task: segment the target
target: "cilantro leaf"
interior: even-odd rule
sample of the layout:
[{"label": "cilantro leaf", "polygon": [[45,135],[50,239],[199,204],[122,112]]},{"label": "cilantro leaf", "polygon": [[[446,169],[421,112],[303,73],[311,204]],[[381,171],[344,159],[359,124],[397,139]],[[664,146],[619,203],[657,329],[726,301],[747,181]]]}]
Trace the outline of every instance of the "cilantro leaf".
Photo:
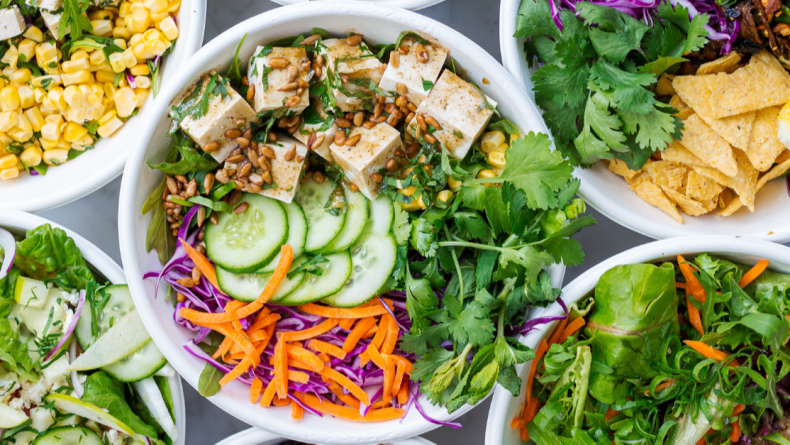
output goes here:
[{"label": "cilantro leaf", "polygon": [[681,135],[681,131],[684,127],[682,121],[678,118],[672,115],[674,108],[668,105],[660,104],[656,104],[650,112],[645,114],[639,114],[627,111],[617,110],[618,114],[624,123],[624,131],[628,134],[636,134],[635,141],[641,148],[649,148],[654,151],[658,150],[662,150],[674,139],[680,139]]},{"label": "cilantro leaf", "polygon": [[550,104],[557,107],[567,106],[573,108],[578,106],[586,97],[586,87],[590,69],[586,66],[582,66],[576,69],[568,69],[556,64],[547,64],[538,69],[532,77],[535,90],[535,97],[538,104],[545,108],[550,108],[545,104]]},{"label": "cilantro leaf", "polygon": [[634,73],[623,70],[604,60],[600,60],[590,69],[590,79],[601,89],[614,91],[611,102],[614,106],[626,111],[642,114],[648,113],[656,102],[653,93],[642,87],[649,86],[657,80],[651,73]]},{"label": "cilantro leaf", "polygon": [[436,253],[438,245],[436,241],[436,228],[423,218],[419,218],[412,223],[410,241],[412,246],[422,255],[428,257],[433,257]]},{"label": "cilantro leaf", "polygon": [[393,203],[394,213],[393,229],[392,232],[398,245],[402,245],[408,242],[412,230],[408,213],[401,208],[401,206]]},{"label": "cilantro leaf", "polygon": [[516,21],[516,32],[514,37],[523,38],[528,38],[541,35],[547,35],[555,39],[559,39],[560,35],[560,31],[554,23],[551,14],[549,3],[543,0],[524,0],[521,4]]}]

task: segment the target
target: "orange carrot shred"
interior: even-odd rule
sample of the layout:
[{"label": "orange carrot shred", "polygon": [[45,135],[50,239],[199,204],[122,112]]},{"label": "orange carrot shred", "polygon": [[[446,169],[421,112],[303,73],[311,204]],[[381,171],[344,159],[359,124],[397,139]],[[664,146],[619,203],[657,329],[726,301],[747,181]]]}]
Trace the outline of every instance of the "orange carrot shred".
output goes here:
[{"label": "orange carrot shred", "polygon": [[358,342],[368,329],[376,323],[375,317],[370,317],[360,320],[350,333],[347,336],[342,348],[346,353],[350,353],[356,346]]},{"label": "orange carrot shred", "polygon": [[516,417],[511,420],[510,427],[514,429],[519,429],[525,426],[526,426],[526,421],[521,417]]},{"label": "orange carrot shred", "polygon": [[681,271],[686,281],[686,288],[687,294],[692,294],[696,300],[702,303],[706,302],[706,292],[693,273],[695,269],[692,265],[685,260],[682,255],[678,255],[677,260]]},{"label": "orange carrot shred", "polygon": [[250,389],[250,400],[252,404],[256,404],[261,393],[262,389],[263,382],[259,379],[255,378],[252,382]]},{"label": "orange carrot shred", "polygon": [[400,387],[403,382],[406,367],[405,363],[401,361],[397,361],[397,364],[392,392],[392,396],[397,396],[400,389]]},{"label": "orange carrot shred", "polygon": [[348,390],[349,392],[366,405],[370,405],[369,397],[365,391],[354,383],[344,375],[337,371],[329,367],[324,367],[320,374],[336,382]]},{"label": "orange carrot shred", "polygon": [[398,402],[402,407],[408,400],[409,394],[409,386],[408,382],[403,382],[406,384],[402,384],[399,391],[397,396]]},{"label": "orange carrot shred", "polygon": [[305,384],[309,382],[309,377],[306,373],[299,371],[292,370],[288,369],[288,380],[290,380],[298,383]]},{"label": "orange carrot shred", "polygon": [[[674,384],[674,380],[672,379],[668,379],[668,380],[657,385],[654,391],[657,393],[662,390]],[[648,394],[649,396],[650,390],[646,390],[645,393],[646,397]]]},{"label": "orange carrot shred", "polygon": [[569,317],[565,317],[555,329],[549,339],[548,344],[549,346],[553,344],[557,343],[569,320]]},{"label": "orange carrot shred", "polygon": [[207,258],[195,249],[184,240],[180,239],[182,246],[187,254],[200,271],[203,277],[205,277],[218,291],[220,287],[217,280],[215,268]]},{"label": "orange carrot shred", "polygon": [[[353,308],[337,308],[311,303],[302,306],[298,306],[298,309],[309,314],[320,316],[325,318],[358,319],[386,314],[390,312],[376,299],[374,299],[375,303],[369,306],[361,306]],[[391,309],[395,307],[390,300],[383,299]]]},{"label": "orange carrot shred", "polygon": [[403,363],[405,367],[405,374],[410,375],[413,364],[407,359],[401,356],[394,354],[390,354],[390,357],[394,360],[399,363]]},{"label": "orange carrot shred", "polygon": [[212,356],[212,358],[216,359],[226,354],[234,343],[229,337],[225,337],[216,352]]},{"label": "orange carrot shred", "polygon": [[346,404],[355,409],[358,409],[360,405],[359,401],[351,395],[343,392],[342,387],[333,381],[330,380],[328,384],[330,391],[342,401]]},{"label": "orange carrot shred", "polygon": [[739,423],[740,418],[739,420],[738,418],[732,425],[733,426],[733,430],[730,435],[730,438],[731,442],[738,442],[741,436],[741,429]]},{"label": "orange carrot shred", "polygon": [[383,356],[386,366],[384,370],[383,400],[385,402],[390,402],[392,395],[392,389],[394,385],[395,372],[395,368],[391,359],[388,354]]},{"label": "orange carrot shred", "polygon": [[318,325],[301,331],[285,332],[276,334],[284,341],[294,341],[307,340],[325,333],[338,325],[338,319],[328,319]]},{"label": "orange carrot shred", "polygon": [[276,385],[274,379],[272,379],[267,386],[263,394],[261,401],[261,406],[268,407],[271,405],[273,399],[276,392]]},{"label": "orange carrot shred", "polygon": [[292,400],[291,403],[291,415],[293,419],[295,419],[299,420],[303,418],[303,409],[299,404]]},{"label": "orange carrot shred", "polygon": [[527,423],[531,422],[535,417],[542,406],[536,398],[532,398],[530,405],[526,407],[524,412],[523,417]]},{"label": "orange carrot shred", "polygon": [[605,421],[607,422],[612,418],[621,412],[619,411],[613,410],[610,408],[608,408],[606,413],[605,416]]},{"label": "orange carrot shred", "polygon": [[330,343],[325,342],[315,339],[311,339],[307,346],[317,352],[325,353],[329,355],[343,360],[346,356],[346,352],[339,347]]},{"label": "orange carrot shred", "polygon": [[284,340],[279,340],[275,346],[274,351],[274,381],[277,389],[277,393],[280,398],[284,398],[287,397],[287,393],[288,363]]},{"label": "orange carrot shred", "polygon": [[520,431],[520,437],[522,441],[527,442],[530,440],[528,429],[525,427],[521,427],[519,433]]},{"label": "orange carrot shred", "polygon": [[281,318],[281,314],[273,313],[261,319],[256,321],[248,330],[250,332],[255,332],[260,330],[271,324],[276,323]]},{"label": "orange carrot shred", "polygon": [[273,273],[261,293],[255,301],[238,310],[236,314],[241,318],[248,317],[263,308],[263,307],[275,293],[279,286],[286,277],[288,271],[291,266],[293,259],[293,250],[289,244],[284,244],[281,248],[280,259]]},{"label": "orange carrot shred", "polygon": [[362,422],[379,422],[389,420],[393,420],[401,418],[405,413],[403,409],[386,408],[375,410],[370,410],[364,418],[359,414],[358,409],[343,407],[325,400],[321,401],[315,396],[311,394],[304,394],[300,399],[308,406],[324,414],[343,419]]},{"label": "orange carrot shred", "polygon": [[339,324],[340,328],[344,330],[350,330],[356,320],[357,319],[351,318],[347,318],[349,319],[343,319]]},{"label": "orange carrot shred", "polygon": [[251,360],[248,358],[244,358],[239,364],[234,367],[231,371],[221,378],[219,382],[221,387],[225,386],[229,383],[236,379],[249,370],[249,369],[252,364]]},{"label": "orange carrot shred", "polygon": [[319,357],[306,349],[293,345],[286,345],[289,360],[293,358],[309,366],[309,369],[315,372],[320,372],[324,368],[324,364]]},{"label": "orange carrot shred", "polygon": [[381,349],[381,353],[391,354],[394,350],[398,340],[400,331],[398,324],[394,320],[391,315],[387,314],[386,317],[388,319],[387,332],[383,343]]},{"label": "orange carrot shred", "polygon": [[686,287],[686,283],[678,282],[676,282],[676,288],[684,289],[685,291]]},{"label": "orange carrot shred", "polygon": [[369,344],[366,349],[368,355],[373,362],[377,366],[384,371],[386,368],[386,361],[377,349],[372,346],[374,345]]},{"label": "orange carrot shred", "polygon": [[528,407],[532,397],[532,392],[534,383],[534,379],[537,368],[538,363],[548,349],[548,344],[544,337],[541,341],[536,351],[536,355],[531,364],[527,380],[526,391],[526,404]]},{"label": "orange carrot shred", "polygon": [[757,278],[766,270],[769,264],[769,260],[761,260],[747,272],[742,276],[738,283],[739,287],[743,288],[747,286]]},{"label": "orange carrot shred", "polygon": [[689,321],[694,328],[698,331],[700,335],[704,335],[704,329],[702,324],[701,315],[699,309],[694,306],[690,301],[689,297],[687,295],[687,306],[689,314]]},{"label": "orange carrot shred", "polygon": [[276,396],[275,396],[272,402],[274,406],[281,407],[287,406],[290,404],[290,400],[288,397],[284,398],[280,398]]},{"label": "orange carrot shred", "polygon": [[[726,360],[730,355],[722,351],[716,349],[704,343],[697,341],[688,340],[684,340],[684,343],[705,357],[713,359],[719,362]],[[738,360],[732,360],[730,363],[731,366],[740,366]]]},{"label": "orange carrot shred", "polygon": [[558,341],[561,344],[565,342],[570,336],[574,334],[585,325],[585,321],[583,317],[579,317],[574,320],[568,324],[562,332]]},{"label": "orange carrot shred", "polygon": [[[387,332],[388,320],[388,316],[382,316],[378,326],[379,328],[370,343],[377,349],[381,347],[382,343],[383,343]],[[363,352],[360,356],[360,365],[364,366],[370,361],[370,357],[368,356],[367,352]]]},{"label": "orange carrot shred", "polygon": [[734,408],[731,416],[736,416],[743,412],[745,410],[746,406],[743,404],[737,404]]}]

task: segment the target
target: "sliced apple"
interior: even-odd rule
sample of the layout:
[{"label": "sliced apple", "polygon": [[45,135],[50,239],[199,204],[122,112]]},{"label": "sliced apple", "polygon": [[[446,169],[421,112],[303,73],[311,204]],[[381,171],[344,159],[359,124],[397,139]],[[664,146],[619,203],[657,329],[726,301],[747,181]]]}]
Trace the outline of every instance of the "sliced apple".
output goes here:
[{"label": "sliced apple", "polygon": [[132,429],[122,422],[97,406],[80,400],[69,395],[54,393],[47,395],[45,401],[53,403],[55,408],[62,412],[71,413],[122,432],[130,436],[135,434]]},{"label": "sliced apple", "polygon": [[14,409],[4,404],[0,404],[0,428],[5,429],[13,428],[25,422],[29,419],[27,415],[22,411]]},{"label": "sliced apple", "polygon": [[147,332],[137,311],[133,310],[119,320],[105,333],[94,342],[85,352],[72,362],[68,369],[70,371],[83,371],[97,369],[112,364],[130,355],[145,345],[151,338]]},{"label": "sliced apple", "polygon": [[49,290],[44,282],[23,276],[19,276],[17,279],[15,289],[15,301],[22,306],[40,309],[44,307],[47,301]]}]

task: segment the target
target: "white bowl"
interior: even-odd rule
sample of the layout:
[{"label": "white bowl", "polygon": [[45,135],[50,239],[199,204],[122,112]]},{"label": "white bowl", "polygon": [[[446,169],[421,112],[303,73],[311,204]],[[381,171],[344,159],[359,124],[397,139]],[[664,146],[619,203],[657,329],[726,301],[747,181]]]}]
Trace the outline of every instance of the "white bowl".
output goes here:
[{"label": "white bowl", "polygon": [[[28,231],[41,225],[46,224],[63,229],[74,241],[89,266],[113,284],[122,284],[126,282],[124,272],[110,257],[84,238],[68,229],[53,222],[31,214],[11,209],[3,209],[0,213],[0,227],[5,229],[17,235],[21,235]],[[180,375],[176,375],[167,379],[171,390],[179,437],[174,445],[184,445],[186,434],[186,420],[183,388],[181,382]]]},{"label": "white bowl", "polygon": [[[767,241],[723,236],[698,236],[685,238],[675,238],[653,242],[627,250],[600,263],[585,272],[564,288],[562,298],[569,306],[593,290],[602,274],[615,266],[675,259],[678,254],[696,254],[706,252],[736,262],[753,265],[760,259],[766,259],[770,261],[769,269],[783,273],[790,273],[790,248]],[[526,383],[523,382],[520,397],[513,397],[511,393],[500,386],[496,388],[490,407],[486,430],[486,445],[523,445],[517,430],[510,428],[510,422],[520,408]],[[530,333],[521,339],[522,343],[534,348],[553,326],[553,323],[544,325],[539,329]],[[562,315],[564,310],[556,303],[543,310],[542,315]],[[523,381],[525,380],[527,368],[525,364],[516,369]]]},{"label": "white bowl", "polygon": [[[724,219],[714,213],[698,217],[684,216],[684,224],[679,224],[669,216],[636,196],[621,177],[610,172],[604,163],[597,162],[593,167],[586,169],[577,168],[573,174],[582,180],[579,195],[594,208],[614,221],[634,231],[656,239],[661,239],[682,236],[707,235],[734,235],[768,240],[784,244],[790,240],[790,199],[783,179],[772,180],[756,196],[756,210],[754,214],[744,209]],[[516,21],[521,0],[502,0],[500,8],[500,47],[503,64],[527,91],[530,97],[534,98],[532,76],[534,70],[528,67],[522,39],[513,37],[516,31]]]},{"label": "white bowl", "polygon": [[[128,120],[118,132],[110,137],[99,141],[94,149],[63,165],[55,168],[50,168],[45,176],[33,176],[24,173],[16,179],[0,182],[0,207],[36,212],[53,208],[72,202],[99,189],[121,174],[125,163],[134,141],[143,128],[143,117],[160,100],[158,94],[156,100],[151,95],[138,115]],[[185,61],[202,46],[205,23],[206,0],[182,0],[178,16],[179,36],[170,54],[165,58],[163,66],[160,70],[162,85],[170,81]]]},{"label": "white bowl", "polygon": [[[216,444],[217,445],[278,445],[288,440],[277,435],[264,430],[251,428],[240,432]],[[434,443],[419,437],[408,439],[388,443],[387,445],[435,445]]]},{"label": "white bowl", "polygon": [[[374,43],[395,41],[403,30],[417,30],[430,34],[450,48],[457,65],[490,96],[499,103],[499,110],[525,131],[547,131],[538,111],[511,76],[484,50],[454,30],[429,18],[402,9],[359,2],[322,2],[285,6],[246,20],[217,37],[197,52],[160,94],[162,101],[157,101],[149,111],[124,172],[120,196],[119,225],[122,259],[127,272],[133,297],[147,327],[158,346],[189,384],[196,387],[204,363],[188,354],[182,346],[195,335],[172,322],[173,307],[164,300],[164,288],[157,299],[153,297],[154,280],[141,280],[144,272],[162,269],[155,252],[146,253],[144,243],[149,217],[140,213],[143,202],[162,180],[161,173],[147,167],[146,161],[162,159],[169,146],[167,138],[169,101],[183,88],[195,82],[200,74],[212,68],[222,71],[226,69],[241,38],[247,35],[239,57],[246,63],[257,45],[318,27],[335,34],[342,34],[351,29],[363,34]],[[328,417],[307,416],[299,422],[293,422],[287,409],[262,408],[248,403],[248,387],[234,382],[209,400],[233,416],[249,424],[291,438],[312,443],[336,443],[349,444],[378,443],[413,437],[438,427],[427,421],[413,408],[402,421],[356,424]],[[443,420],[454,419],[471,409],[468,405],[452,414],[441,408],[432,406],[423,398],[421,404],[432,418]],[[563,266],[557,266],[553,269],[555,282],[559,284]]]},{"label": "white bowl", "polygon": [[[391,6],[414,11],[429,7],[435,5],[444,1],[445,0],[356,0],[378,5]],[[312,1],[317,1],[315,0],[271,0],[274,2],[283,5],[290,5]]]}]

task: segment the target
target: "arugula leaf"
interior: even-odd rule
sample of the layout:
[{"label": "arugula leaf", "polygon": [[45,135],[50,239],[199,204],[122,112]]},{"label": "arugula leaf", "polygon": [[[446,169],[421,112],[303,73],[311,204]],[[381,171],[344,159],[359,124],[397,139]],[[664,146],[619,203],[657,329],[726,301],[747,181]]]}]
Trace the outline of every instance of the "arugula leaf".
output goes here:
[{"label": "arugula leaf", "polygon": [[63,40],[68,32],[72,40],[79,40],[82,36],[83,32],[90,32],[94,30],[89,19],[83,15],[90,5],[89,1],[69,0],[64,0],[62,5],[63,7],[63,12],[58,25],[58,40]]},{"label": "arugula leaf", "polygon": [[84,402],[91,403],[101,408],[108,410],[110,414],[128,426],[137,433],[150,438],[157,438],[158,436],[155,429],[143,421],[133,412],[126,399],[124,384],[113,378],[103,371],[98,371],[89,375],[84,385],[84,393],[81,399]]},{"label": "arugula leaf", "polygon": [[241,66],[242,64],[238,57],[241,48],[247,36],[246,32],[237,46],[233,59],[228,69],[226,76],[229,80],[235,84],[240,85],[242,81]]},{"label": "arugula leaf", "polygon": [[143,214],[153,211],[146,235],[146,251],[149,252],[153,249],[156,249],[158,258],[162,264],[166,264],[175,252],[175,245],[176,241],[169,227],[166,211],[163,206],[162,196],[166,187],[166,183],[164,178],[160,184],[145,201],[142,211]]},{"label": "arugula leaf", "polygon": [[171,152],[174,150],[180,155],[178,161],[174,162],[167,162],[167,159],[162,163],[154,165],[148,163],[149,167],[153,169],[159,170],[166,174],[175,175],[185,175],[192,172],[205,171],[212,171],[217,168],[219,164],[212,158],[203,152],[197,150],[191,140],[185,134],[180,137],[176,136],[173,141]]}]

